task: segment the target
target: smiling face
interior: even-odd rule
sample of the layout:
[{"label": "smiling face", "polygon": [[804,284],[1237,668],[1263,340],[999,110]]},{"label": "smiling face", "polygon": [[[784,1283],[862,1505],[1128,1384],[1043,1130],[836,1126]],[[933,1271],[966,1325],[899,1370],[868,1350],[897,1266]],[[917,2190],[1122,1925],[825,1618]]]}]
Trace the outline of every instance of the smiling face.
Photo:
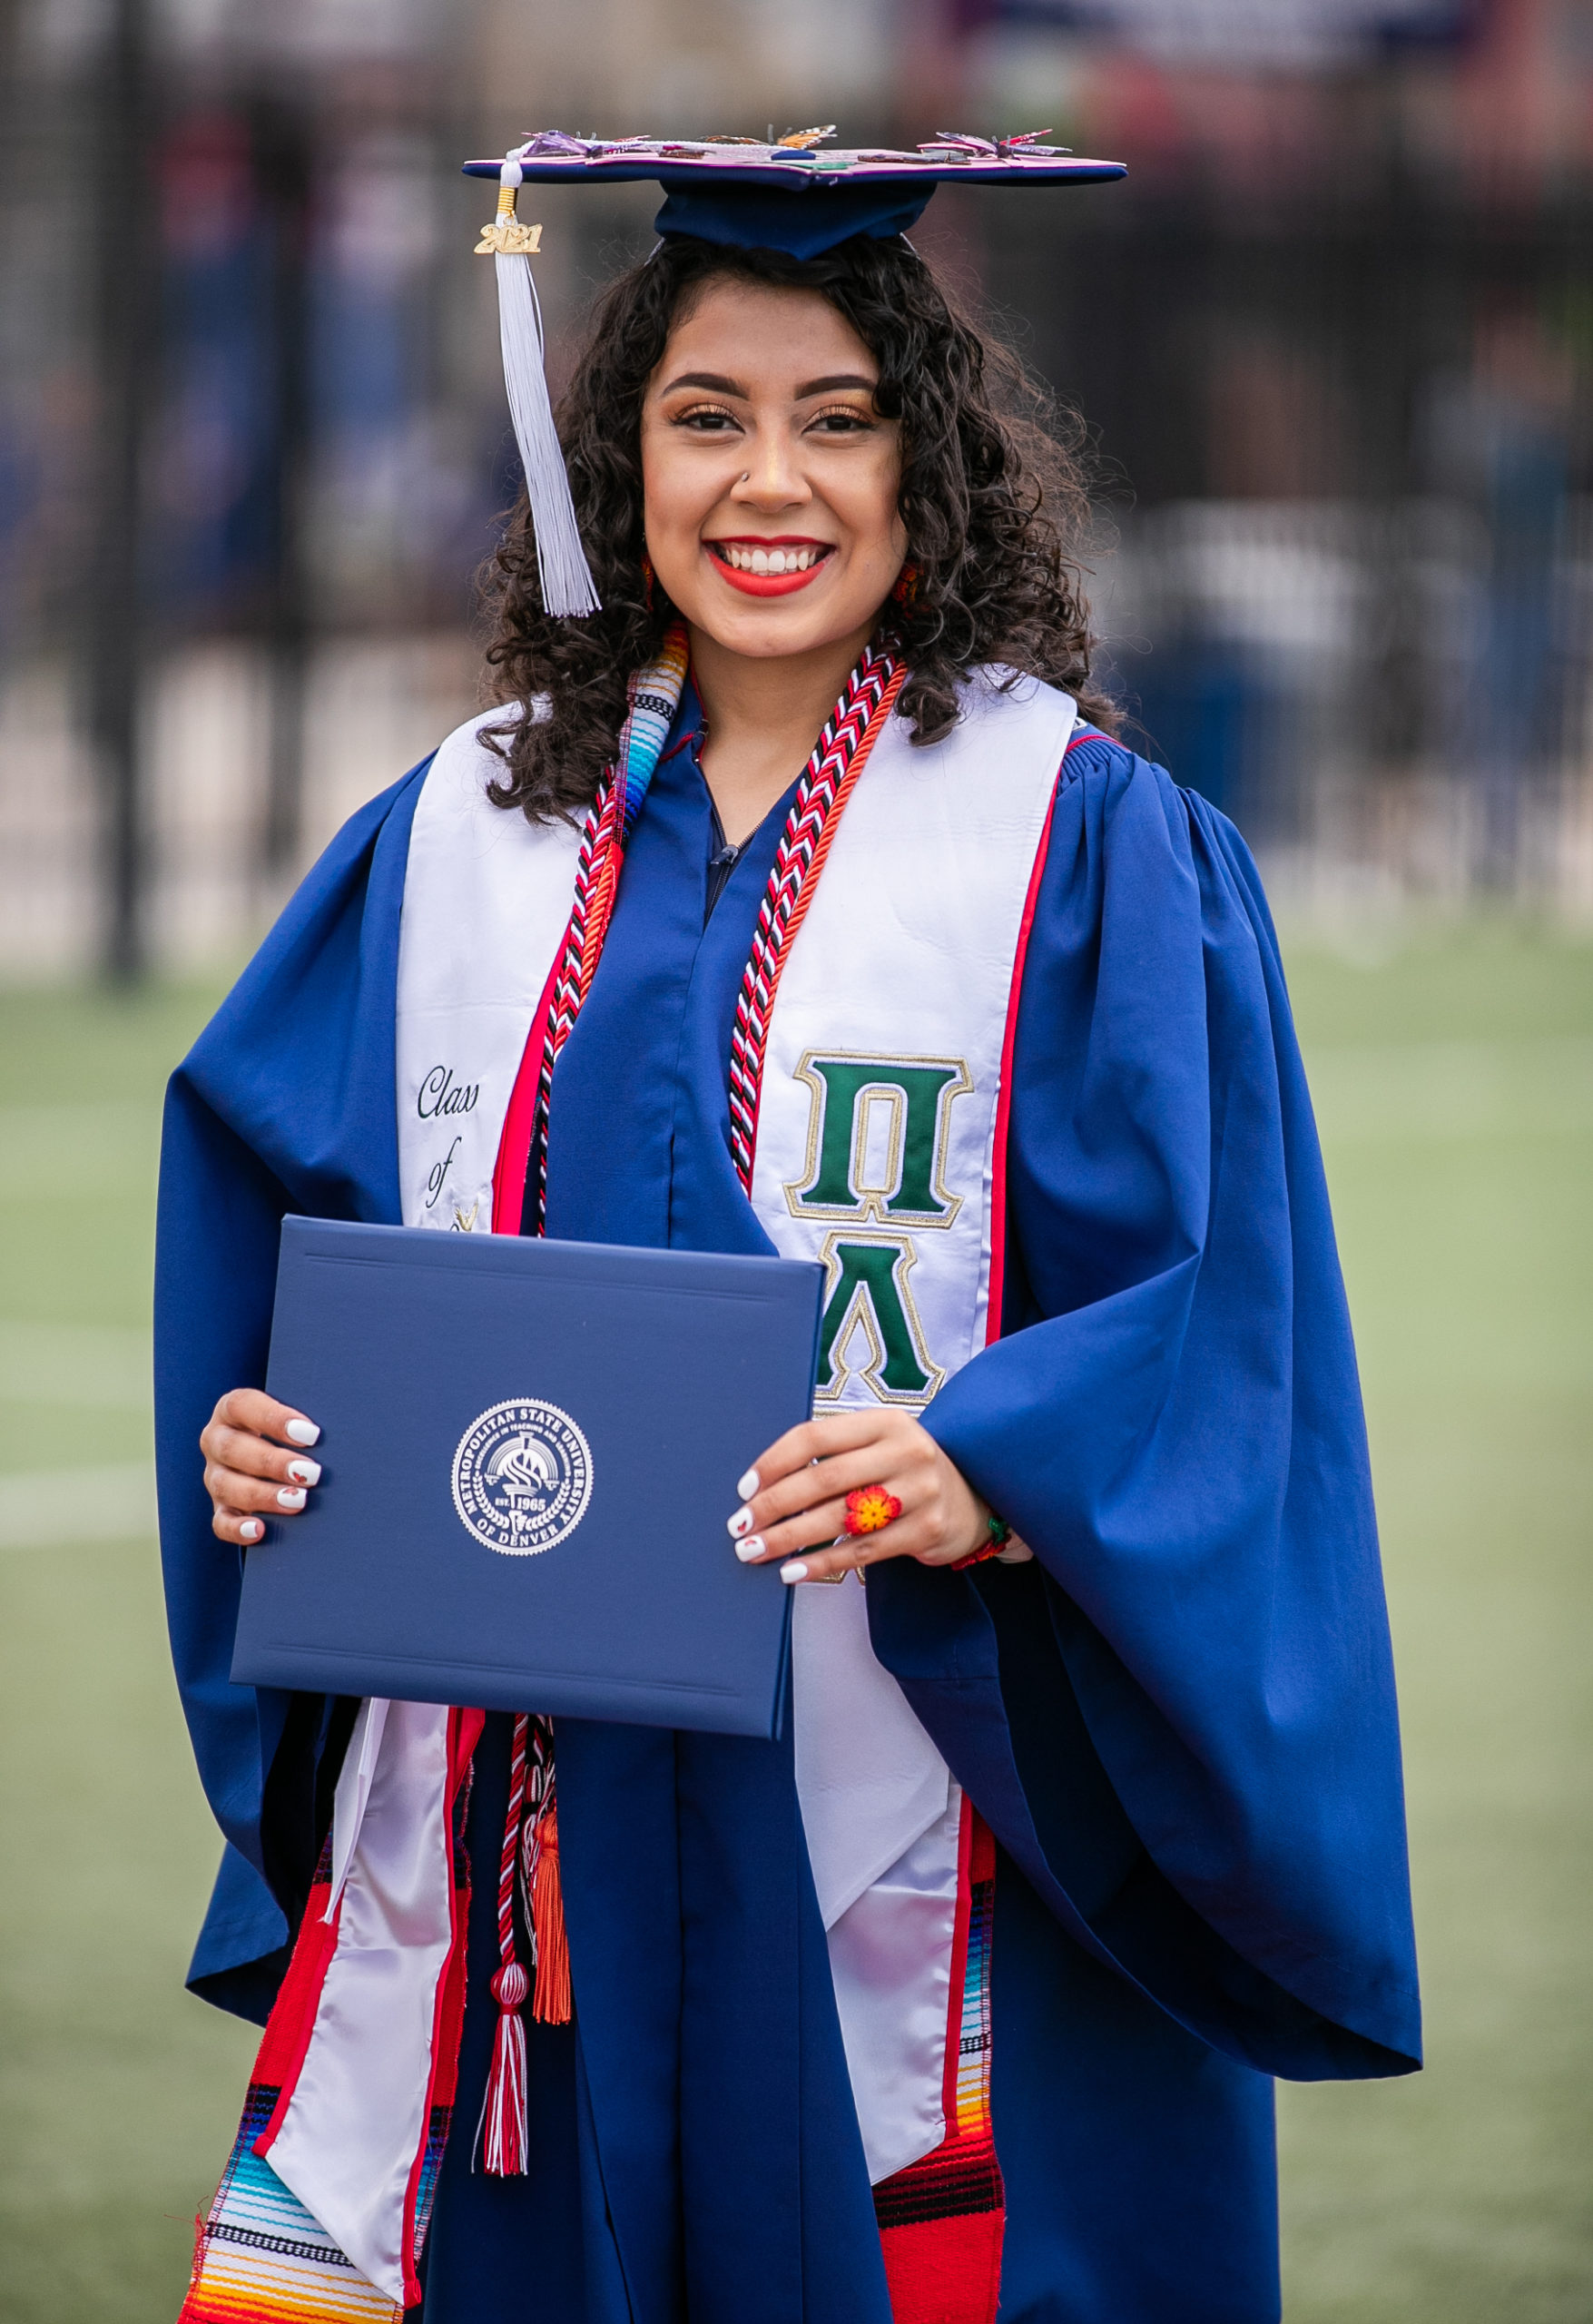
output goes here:
[{"label": "smiling face", "polygon": [[866,639],[905,559],[906,536],[898,510],[900,466],[900,427],[873,408],[879,366],[853,329],[820,293],[724,279],[711,281],[677,318],[645,397],[642,423],[645,538],[658,582],[688,623],[727,651],[756,658],[806,654]]}]

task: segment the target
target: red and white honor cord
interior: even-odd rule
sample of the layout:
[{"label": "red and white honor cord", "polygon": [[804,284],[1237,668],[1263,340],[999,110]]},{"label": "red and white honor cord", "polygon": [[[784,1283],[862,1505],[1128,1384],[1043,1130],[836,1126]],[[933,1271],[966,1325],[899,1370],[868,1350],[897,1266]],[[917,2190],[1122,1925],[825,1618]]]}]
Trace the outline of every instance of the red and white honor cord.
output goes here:
[{"label": "red and white honor cord", "polygon": [[766,888],[741,990],[732,1036],[729,1089],[732,1152],[743,1191],[751,1192],[768,1026],[780,976],[817,883],[847,799],[907,675],[890,650],[869,646],[854,668],[801,778]]},{"label": "red and white honor cord", "polygon": [[[560,1876],[552,1731],[548,1719],[518,1714],[513,1721],[507,1806],[500,1859],[497,1910],[499,1965],[489,1984],[498,2014],[478,2135],[484,2169],[488,2175],[524,2175],[527,2167],[528,2120],[527,2061],[523,2006],[530,1997],[534,2021],[566,2024],[572,2014],[568,1954]],[[536,1983],[518,1955],[516,1906],[518,1888]]]},{"label": "red and white honor cord", "polygon": [[[743,1190],[750,1191],[769,1019],[783,965],[811,898],[847,799],[899,694],[907,672],[889,649],[869,646],[854,667],[801,778],[762,901],[733,1029],[729,1089],[732,1151]],[[624,822],[624,794],[615,769],[609,770],[586,815],[578,852],[574,898],[547,1016],[533,1124],[522,1232],[542,1233],[546,1216],[548,1124],[555,1065],[591,987],[612,917],[628,832]]]}]

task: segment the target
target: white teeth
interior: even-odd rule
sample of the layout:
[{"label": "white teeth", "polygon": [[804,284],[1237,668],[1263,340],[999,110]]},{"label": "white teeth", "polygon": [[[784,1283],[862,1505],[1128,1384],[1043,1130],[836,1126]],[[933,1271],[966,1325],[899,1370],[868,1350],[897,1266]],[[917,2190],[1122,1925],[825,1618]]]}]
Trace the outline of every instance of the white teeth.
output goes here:
[{"label": "white teeth", "polygon": [[732,568],[770,577],[808,570],[818,561],[821,552],[814,548],[764,549],[731,543],[720,544],[720,553]]}]

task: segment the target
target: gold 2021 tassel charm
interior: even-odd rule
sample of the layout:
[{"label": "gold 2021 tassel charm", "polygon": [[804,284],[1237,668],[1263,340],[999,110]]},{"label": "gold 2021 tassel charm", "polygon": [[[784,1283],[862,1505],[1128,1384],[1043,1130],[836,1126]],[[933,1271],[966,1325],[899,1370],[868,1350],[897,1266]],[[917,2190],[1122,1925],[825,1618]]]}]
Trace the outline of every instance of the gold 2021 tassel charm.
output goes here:
[{"label": "gold 2021 tassel charm", "polygon": [[500,182],[497,216],[481,230],[481,239],[475,248],[474,255],[530,256],[540,252],[541,223],[525,224],[519,222],[516,213],[517,185]]}]

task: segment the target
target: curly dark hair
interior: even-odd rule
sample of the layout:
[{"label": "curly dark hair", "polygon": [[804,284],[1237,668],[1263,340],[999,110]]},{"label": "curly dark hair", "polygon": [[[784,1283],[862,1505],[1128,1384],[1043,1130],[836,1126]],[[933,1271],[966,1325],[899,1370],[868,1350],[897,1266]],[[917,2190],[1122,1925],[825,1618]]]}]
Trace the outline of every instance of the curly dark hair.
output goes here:
[{"label": "curly dark hair", "polygon": [[506,767],[488,795],[536,822],[584,812],[613,756],[625,709],[627,675],[655,655],[674,610],[658,588],[650,608],[644,586],[641,415],[646,389],[683,304],[722,278],[819,291],[851,325],[880,367],[876,408],[901,422],[900,510],[919,583],[910,606],[890,601],[884,615],[910,669],[898,705],[920,745],[940,739],[957,721],[957,684],[976,665],[996,660],[1067,689],[1093,720],[1115,730],[1116,712],[1089,686],[1091,635],[1077,547],[1089,515],[1077,421],[1047,429],[1046,399],[1010,350],[982,336],[905,240],[858,237],[811,261],[672,237],[606,290],[557,419],[582,535],[603,610],[585,621],[550,617],[542,610],[534,535],[524,492],[482,576],[492,701],[539,708],[484,734]]}]

